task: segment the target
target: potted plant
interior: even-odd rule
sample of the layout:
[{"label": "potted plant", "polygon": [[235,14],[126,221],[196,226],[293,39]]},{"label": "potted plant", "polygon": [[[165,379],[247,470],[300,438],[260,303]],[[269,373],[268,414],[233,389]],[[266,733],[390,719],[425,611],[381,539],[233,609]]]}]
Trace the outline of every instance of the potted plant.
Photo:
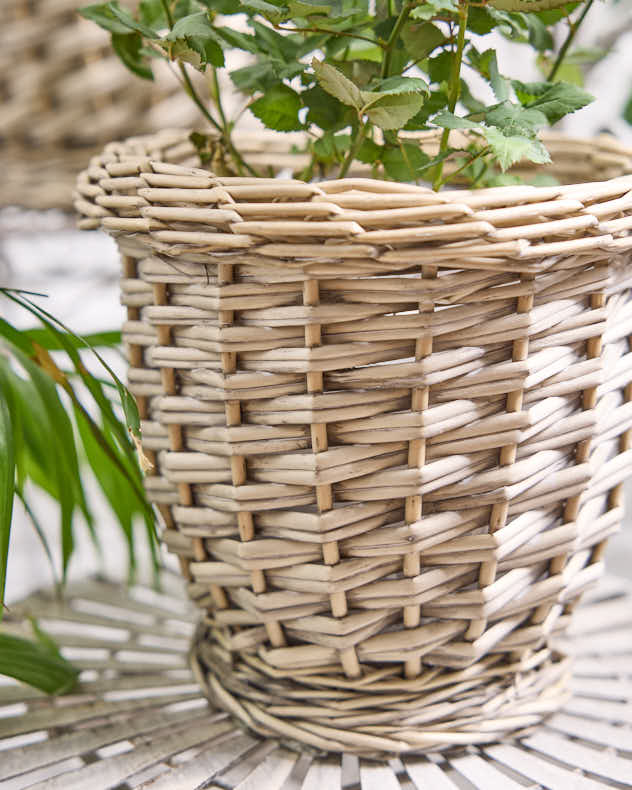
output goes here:
[{"label": "potted plant", "polygon": [[[210,698],[253,730],[318,749],[384,755],[490,741],[534,725],[564,701],[569,665],[554,647],[582,590],[598,577],[605,542],[621,518],[621,487],[629,457],[630,361],[629,347],[630,153],[611,140],[570,141],[538,131],[591,101],[578,85],[555,81],[592,3],[563,5],[553,0],[418,0],[369,4],[350,0],[179,2],[142,2],[134,15],[109,2],[81,12],[106,28],[127,25],[133,64],[166,57],[177,62],[185,87],[214,129],[211,134],[170,132],[109,145],[78,180],[75,204],[85,228],[103,227],[116,238],[123,258],[123,292],[134,294],[123,331],[131,364],[129,378],[154,455],[155,473],[145,481],[165,520],[163,539],[180,557],[191,595],[206,612],[192,648],[192,665]],[[250,53],[253,62],[230,73],[250,109],[269,129],[304,132],[304,149],[293,149],[301,168],[293,179],[275,178],[275,153],[264,171],[241,153],[217,75],[230,48]],[[547,75],[535,84],[510,80],[485,36],[493,32],[535,49]],[[188,63],[207,73],[212,101],[205,103],[189,78]],[[494,99],[478,99],[469,76],[489,82]],[[225,16],[245,14],[246,26]]]}]

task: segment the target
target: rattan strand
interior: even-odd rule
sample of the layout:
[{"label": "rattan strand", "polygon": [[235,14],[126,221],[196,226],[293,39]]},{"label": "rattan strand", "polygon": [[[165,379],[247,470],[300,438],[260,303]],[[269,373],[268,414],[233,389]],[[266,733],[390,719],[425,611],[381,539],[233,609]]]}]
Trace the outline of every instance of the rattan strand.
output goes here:
[{"label": "rattan strand", "polygon": [[129,314],[124,329],[130,360],[129,384],[141,407],[145,446],[156,466],[145,485],[166,521],[164,540],[180,557],[191,595],[206,613],[194,650],[193,667],[213,701],[259,732],[315,747],[375,756],[490,741],[532,725],[563,703],[568,670],[565,660],[551,651],[550,638],[564,632],[579,594],[599,577],[605,540],[618,528],[622,511],[622,483],[630,463],[632,286],[632,183],[630,154],[608,139],[571,142],[549,137],[559,174],[609,176],[609,181],[547,187],[520,186],[435,193],[426,188],[358,178],[308,184],[293,180],[216,177],[196,167],[191,146],[181,131],[109,145],[79,179],[75,203],[83,228],[104,228],[116,238],[123,258],[122,298]]}]

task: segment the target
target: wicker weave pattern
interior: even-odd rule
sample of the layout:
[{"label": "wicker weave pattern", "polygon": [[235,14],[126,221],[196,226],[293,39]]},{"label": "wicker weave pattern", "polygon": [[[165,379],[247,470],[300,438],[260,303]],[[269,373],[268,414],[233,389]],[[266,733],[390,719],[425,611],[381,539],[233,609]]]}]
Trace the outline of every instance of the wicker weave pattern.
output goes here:
[{"label": "wicker weave pattern", "polygon": [[[564,630],[578,595],[599,576],[604,542],[621,522],[622,483],[630,457],[632,355],[628,338],[632,331],[630,251],[632,247],[632,176],[564,187],[523,187],[438,193],[419,187],[357,179],[309,184],[296,181],[215,177],[195,167],[187,137],[175,132],[109,146],[80,178],[75,202],[85,228],[103,227],[116,237],[123,257],[122,295],[130,317],[124,328],[131,365],[129,380],[144,417],[144,445],[157,463],[146,487],[166,519],[165,543],[180,555],[192,596],[206,611],[193,664],[213,699],[253,728],[320,748],[381,754],[488,741],[533,724],[563,701],[567,664],[551,647],[551,638]],[[574,145],[620,173],[630,172],[629,154],[606,142]]]}]

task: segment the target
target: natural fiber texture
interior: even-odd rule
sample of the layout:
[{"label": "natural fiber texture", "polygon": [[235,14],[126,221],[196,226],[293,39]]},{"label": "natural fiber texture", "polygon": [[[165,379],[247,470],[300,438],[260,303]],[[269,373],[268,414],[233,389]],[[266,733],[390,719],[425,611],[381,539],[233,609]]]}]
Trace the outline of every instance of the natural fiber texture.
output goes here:
[{"label": "natural fiber texture", "polygon": [[197,118],[194,106],[181,90],[176,78],[158,64],[159,79],[154,84],[138,79],[127,70],[112,51],[107,33],[78,15],[79,0],[2,0],[2,24],[0,28],[0,96],[3,102],[0,117],[0,165],[3,175],[3,187],[0,191],[0,205],[18,204],[32,208],[71,207],[72,190],[77,174],[86,161],[109,140],[158,129],[166,123],[188,125]]},{"label": "natural fiber texture", "polygon": [[[131,365],[128,380],[142,411],[145,448],[157,465],[145,485],[166,521],[165,542],[180,555],[192,597],[207,611],[195,648],[194,667],[213,699],[253,729],[314,747],[376,755],[485,742],[534,724],[563,701],[567,664],[551,651],[550,638],[564,630],[579,594],[599,576],[605,540],[620,524],[623,480],[630,462],[632,286],[632,176],[562,187],[521,187],[435,193],[423,187],[353,178],[310,184],[287,180],[216,177],[198,168],[185,134],[175,132],[108,146],[79,179],[76,201],[85,228],[102,227],[116,237],[123,257],[122,295],[129,317],[124,329]],[[550,138],[563,173],[572,154],[580,178],[591,163],[599,176],[630,173],[630,155],[608,140],[569,143]]]}]

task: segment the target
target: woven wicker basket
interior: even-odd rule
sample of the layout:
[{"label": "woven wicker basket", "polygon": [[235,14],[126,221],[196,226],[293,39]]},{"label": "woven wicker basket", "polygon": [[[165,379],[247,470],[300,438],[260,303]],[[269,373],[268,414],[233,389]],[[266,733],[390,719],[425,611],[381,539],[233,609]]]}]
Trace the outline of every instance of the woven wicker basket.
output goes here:
[{"label": "woven wicker basket", "polygon": [[193,105],[180,89],[174,76],[158,67],[159,80],[153,85],[143,82],[128,72],[111,50],[108,34],[76,14],[81,0],[2,0],[0,35],[0,97],[3,103],[0,118],[0,165],[3,177],[0,205],[18,204],[32,208],[71,207],[73,187],[77,174],[88,158],[113,138],[157,130],[167,123],[194,123],[197,116]]},{"label": "woven wicker basket", "polygon": [[559,173],[608,175],[608,182],[434,193],[422,187],[356,178],[310,184],[289,180],[216,177],[194,166],[193,150],[182,132],[109,145],[79,179],[75,203],[85,228],[103,227],[118,240],[123,262],[122,299],[128,310],[129,383],[142,409],[144,444],[156,463],[146,489],[165,517],[165,542],[181,559],[191,595],[206,612],[194,645],[193,666],[211,698],[254,730],[320,749],[383,755],[490,741],[535,724],[564,700],[569,666],[553,647],[582,591],[599,577],[605,540],[619,527],[632,424],[632,266],[632,183],[630,154],[611,141],[549,141]]}]

